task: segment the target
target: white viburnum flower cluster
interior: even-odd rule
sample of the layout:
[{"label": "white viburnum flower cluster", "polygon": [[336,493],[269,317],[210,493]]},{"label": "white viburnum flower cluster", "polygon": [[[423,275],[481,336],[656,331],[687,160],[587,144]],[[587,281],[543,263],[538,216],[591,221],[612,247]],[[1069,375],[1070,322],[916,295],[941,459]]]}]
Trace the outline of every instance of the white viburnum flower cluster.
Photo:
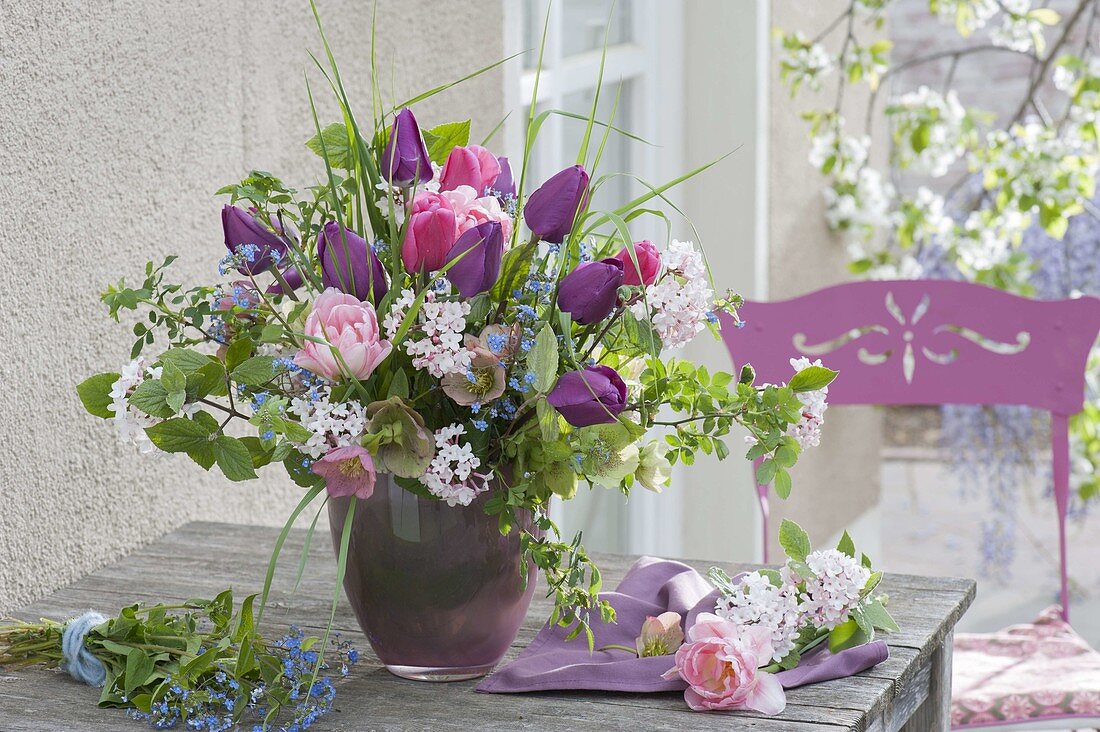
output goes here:
[{"label": "white viburnum flower cluster", "polygon": [[1030,225],[1030,217],[1011,209],[998,213],[986,209],[970,213],[954,240],[959,265],[966,271],[972,273],[991,269],[1007,262],[1012,252],[1020,243],[1023,233]]},{"label": "white viburnum flower cluster", "polygon": [[128,397],[146,378],[159,379],[163,370],[159,367],[151,367],[144,357],[138,357],[122,368],[119,377],[113,384],[109,394],[112,400],[111,409],[114,415],[112,419],[117,431],[120,442],[137,446],[141,454],[153,453],[156,449],[144,430],[162,421],[157,418],[146,414],[129,403]]},{"label": "white viburnum flower cluster", "polygon": [[[817,447],[820,443],[824,414],[827,408],[827,402],[828,386],[821,389],[795,394],[803,404],[802,419],[788,427],[788,435],[794,438],[804,450],[809,447]],[[807,357],[790,359],[790,364],[796,373],[812,366],[822,366],[820,359],[811,363]]]},{"label": "white viburnum flower cluster", "polygon": [[766,628],[771,632],[774,652],[771,660],[778,663],[793,650],[803,621],[795,585],[785,584],[778,587],[772,584],[768,577],[759,572],[751,572],[742,576],[736,584],[721,588],[722,594],[716,603],[716,615],[738,625],[754,625]]},{"label": "white viburnum flower cluster", "polygon": [[[1040,19],[1044,16],[1031,14],[1031,0],[1000,0],[1002,8],[1001,24],[990,31],[989,36],[992,44],[1023,53],[1034,51],[1042,51],[1044,45],[1043,38],[1044,23]],[[1058,21],[1055,13],[1053,23]]]},{"label": "white viburnum flower cluster", "polygon": [[895,189],[889,182],[885,181],[878,170],[868,167],[862,167],[855,182],[835,181],[823,191],[826,207],[826,219],[831,228],[845,232],[857,239],[869,239],[878,229],[892,224],[891,206],[895,195]]},{"label": "white viburnum flower cluster", "polygon": [[296,445],[300,451],[316,461],[332,449],[357,444],[364,431],[367,419],[364,406],[356,400],[332,403],[331,398],[331,388],[326,386],[320,389],[312,398],[308,395],[292,398],[287,411],[299,418],[301,425],[312,434],[306,442]]},{"label": "white viburnum flower cluster", "polygon": [[688,343],[706,327],[706,323],[714,316],[712,312],[714,293],[709,286],[709,280],[702,256],[690,241],[673,240],[663,256],[665,271],[656,281],[645,289],[645,298],[631,306],[632,313],[639,319],[648,318],[665,347],[678,348]]},{"label": "white viburnum flower cluster", "polygon": [[901,95],[887,107],[887,113],[893,119],[896,162],[903,168],[908,167],[934,177],[944,176],[953,164],[966,153],[967,143],[974,141],[973,126],[954,89],[942,94],[926,86],[921,86],[915,91]]},{"label": "white viburnum flower cluster", "polygon": [[838,118],[834,124],[830,124],[819,134],[812,137],[809,163],[824,174],[833,174],[837,180],[849,183],[856,182],[860,171],[867,162],[871,141],[869,136],[858,137],[841,135],[839,131],[844,128],[844,118]]},{"label": "white viburnum flower cluster", "polygon": [[809,622],[816,628],[832,629],[847,621],[852,611],[858,607],[861,600],[860,594],[870,577],[871,572],[854,558],[835,549],[816,550],[807,555],[805,563],[812,576],[804,577],[792,570],[790,564],[786,565],[781,572],[785,582],[802,585],[798,593],[799,609],[805,621]]},{"label": "white viburnum flower cluster", "polygon": [[836,61],[820,43],[811,43],[800,31],[781,37],[781,47],[784,53],[780,61],[781,78],[788,82],[793,93],[804,84],[813,91],[820,91],[822,79],[835,69]]},{"label": "white viburnum flower cluster", "polygon": [[467,506],[480,494],[488,490],[488,476],[475,472],[480,466],[480,461],[468,443],[462,443],[459,438],[465,434],[465,428],[460,424],[456,423],[438,430],[435,434],[436,453],[424,475],[418,479],[432,494],[441,498],[450,506],[460,505]]},{"label": "white viburnum flower cluster", "polygon": [[[412,333],[407,334],[402,347],[411,358],[414,368],[425,370],[434,377],[439,378],[452,373],[465,374],[471,368],[474,352],[464,347],[463,336],[466,326],[466,318],[470,313],[469,302],[437,301],[435,291],[428,291],[418,315],[417,332],[423,337],[416,339],[411,337]],[[394,339],[402,321],[416,297],[412,290],[404,289],[383,321],[383,325],[390,339]]]}]

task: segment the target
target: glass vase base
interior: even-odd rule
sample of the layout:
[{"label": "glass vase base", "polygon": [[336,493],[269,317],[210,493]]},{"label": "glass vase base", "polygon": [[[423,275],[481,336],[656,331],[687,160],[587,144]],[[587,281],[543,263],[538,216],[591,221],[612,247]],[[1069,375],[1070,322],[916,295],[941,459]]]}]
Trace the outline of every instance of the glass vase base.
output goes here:
[{"label": "glass vase base", "polygon": [[386,669],[391,673],[399,677],[411,680],[431,682],[446,682],[465,681],[483,677],[493,670],[496,664],[487,664],[489,665],[453,667],[428,667],[397,665],[385,665]]}]

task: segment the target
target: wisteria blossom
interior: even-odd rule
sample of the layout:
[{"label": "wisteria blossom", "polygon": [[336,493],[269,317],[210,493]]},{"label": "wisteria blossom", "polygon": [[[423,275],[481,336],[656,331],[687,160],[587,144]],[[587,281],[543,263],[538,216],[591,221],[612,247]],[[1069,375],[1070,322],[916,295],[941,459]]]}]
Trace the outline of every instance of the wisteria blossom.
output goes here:
[{"label": "wisteria blossom", "polygon": [[419,481],[433,494],[444,500],[451,506],[468,506],[477,495],[488,490],[488,475],[476,472],[481,463],[468,443],[464,443],[460,439],[465,433],[465,428],[460,424],[453,424],[437,431],[435,437],[437,451],[429,467]]},{"label": "wisteria blossom", "polygon": [[710,287],[706,266],[701,255],[690,241],[673,240],[663,258],[667,271],[652,285],[646,288],[645,298],[632,306],[632,313],[639,318],[649,317],[658,336],[667,348],[677,348],[687,344],[706,327],[706,323],[713,317],[714,292]]}]

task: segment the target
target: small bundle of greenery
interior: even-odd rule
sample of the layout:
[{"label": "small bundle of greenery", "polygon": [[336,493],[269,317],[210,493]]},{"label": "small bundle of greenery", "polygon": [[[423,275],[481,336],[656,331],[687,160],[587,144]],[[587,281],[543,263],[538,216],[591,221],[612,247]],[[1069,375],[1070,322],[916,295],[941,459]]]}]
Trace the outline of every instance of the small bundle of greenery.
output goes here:
[{"label": "small bundle of greenery", "polygon": [[[271,642],[257,633],[253,606],[256,595],[247,596],[235,612],[232,591],[227,589],[212,600],[192,599],[180,604],[131,605],[89,631],[83,647],[104,665],[106,677],[99,703],[100,707],[127,708],[131,716],[159,729],[184,726],[188,729],[216,732],[249,723],[262,730],[306,729],[331,709],[336,690],[329,676],[320,673],[335,667],[343,677],[359,655],[349,642],[336,640],[325,657],[316,650],[319,638],[306,636],[294,626],[282,637]],[[45,619],[34,623],[17,621],[0,627],[0,667],[39,665],[57,667],[66,661],[61,647],[65,624]]]}]

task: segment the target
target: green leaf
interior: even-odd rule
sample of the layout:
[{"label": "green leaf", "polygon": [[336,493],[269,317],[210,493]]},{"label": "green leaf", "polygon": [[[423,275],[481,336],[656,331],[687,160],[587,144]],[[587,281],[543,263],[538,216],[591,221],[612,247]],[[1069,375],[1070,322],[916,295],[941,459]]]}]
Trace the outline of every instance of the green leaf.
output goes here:
[{"label": "green leaf", "polygon": [[126,692],[130,693],[135,689],[146,684],[153,673],[155,665],[153,660],[144,650],[132,647],[126,657],[126,661],[123,686]]},{"label": "green leaf", "polygon": [[807,533],[796,523],[785,518],[781,523],[779,534],[779,542],[785,553],[790,559],[801,562],[805,562],[807,555],[813,550]]},{"label": "green leaf", "polygon": [[811,366],[800,371],[792,377],[787,386],[796,393],[801,392],[815,391],[829,385],[837,377],[837,372],[821,366]]},{"label": "green leaf", "polygon": [[240,481],[258,477],[253,468],[251,455],[245,444],[238,439],[222,434],[213,441],[213,449],[215,460],[227,478],[232,481]]},{"label": "green leaf", "polygon": [[757,485],[767,485],[773,482],[778,466],[774,460],[768,459],[762,462],[756,472],[756,479]]},{"label": "green leaf", "polygon": [[407,375],[403,369],[399,369],[395,371],[388,388],[387,398],[398,397],[402,399],[409,399],[409,384]]},{"label": "green leaf", "polygon": [[121,376],[117,373],[109,372],[94,375],[80,383],[77,387],[78,396],[86,410],[92,415],[106,419],[111,419],[114,415],[113,410],[110,408],[113,400],[109,394],[114,384]]},{"label": "green leaf", "polygon": [[327,126],[321,131],[320,136],[316,134],[306,141],[305,145],[318,156],[323,157],[327,156],[327,161],[332,167],[351,171],[352,161],[346,127],[341,123],[334,123]]},{"label": "green leaf", "polygon": [[431,160],[437,164],[444,165],[452,149],[457,146],[466,146],[469,141],[471,123],[469,119],[464,121],[445,123],[428,130],[423,131],[424,140]]},{"label": "green leaf", "polygon": [[163,366],[170,364],[179,369],[185,374],[189,374],[202,368],[211,363],[211,358],[190,349],[177,347],[169,349],[160,355],[158,362]]},{"label": "green leaf", "polygon": [[198,422],[185,418],[173,418],[149,427],[145,431],[155,446],[164,451],[170,453],[185,452],[200,449],[208,444],[213,431]]},{"label": "green leaf", "polygon": [[174,416],[175,412],[167,403],[168,393],[160,381],[148,379],[143,382],[132,392],[128,398],[129,403],[141,411],[154,417],[167,418]]},{"label": "green leaf", "polygon": [[755,381],[755,371],[751,365],[747,364],[741,368],[739,376],[738,383],[750,385]]},{"label": "green leaf", "polygon": [[873,628],[887,632],[898,632],[900,629],[896,622],[882,604],[877,598],[862,606],[864,616]]},{"label": "green leaf", "polygon": [[270,356],[254,356],[237,365],[231,372],[231,378],[239,383],[251,386],[261,386],[272,380],[276,373],[274,366],[274,358]]},{"label": "green leaf", "polygon": [[279,323],[269,323],[262,328],[260,336],[260,341],[264,343],[273,343],[278,342],[282,339],[284,332],[283,326]]},{"label": "green leaf", "polygon": [[535,377],[534,388],[540,393],[547,393],[553,386],[556,381],[559,362],[558,343],[556,336],[550,324],[546,322],[536,336],[534,345],[527,355],[527,361],[528,367]]},{"label": "green leaf", "polygon": [[782,468],[777,468],[774,476],[773,485],[778,497],[785,500],[789,497],[792,489],[792,480],[789,472]]},{"label": "green leaf", "polygon": [[837,626],[829,633],[828,644],[830,652],[834,653],[861,645],[869,641],[869,636],[860,627],[856,620],[853,618]]},{"label": "green leaf", "polygon": [[837,546],[838,551],[850,557],[855,558],[856,554],[855,544],[848,532],[845,530]]},{"label": "green leaf", "polygon": [[251,356],[252,350],[252,342],[246,338],[240,338],[229,345],[226,352],[225,358],[226,370],[231,371],[244,362]]}]

